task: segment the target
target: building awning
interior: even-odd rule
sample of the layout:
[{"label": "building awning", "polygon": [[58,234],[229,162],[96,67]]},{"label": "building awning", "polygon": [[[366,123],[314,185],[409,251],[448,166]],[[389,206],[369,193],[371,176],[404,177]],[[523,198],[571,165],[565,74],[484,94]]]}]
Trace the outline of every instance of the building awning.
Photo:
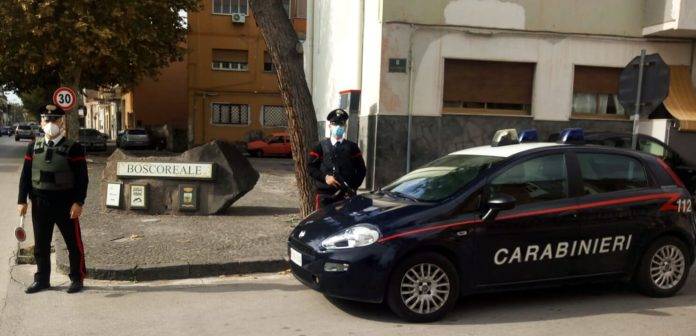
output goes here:
[{"label": "building awning", "polygon": [[674,118],[679,120],[679,130],[682,131],[696,132],[696,91],[693,86],[689,66],[670,66],[670,81],[669,94],[664,102],[664,106]]}]

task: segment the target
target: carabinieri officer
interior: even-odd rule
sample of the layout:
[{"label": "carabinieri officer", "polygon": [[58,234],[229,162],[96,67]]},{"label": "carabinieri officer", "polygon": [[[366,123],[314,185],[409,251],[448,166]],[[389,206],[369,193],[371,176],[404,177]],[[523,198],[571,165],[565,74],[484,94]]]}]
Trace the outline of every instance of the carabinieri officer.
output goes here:
[{"label": "carabinieri officer", "polygon": [[37,271],[34,276],[34,282],[24,291],[28,294],[35,293],[50,287],[51,262],[50,258],[51,244],[54,225],[57,225],[65,241],[69,253],[71,286],[67,289],[68,294],[82,291],[84,277],[86,272],[79,220],[86,195],[88,183],[88,176],[84,150],[81,145],[65,137],[65,112],[53,105],[48,105],[41,116],[41,126],[45,133],[45,138],[38,138],[28,146],[26,153],[19,186],[18,211],[22,217],[27,213],[27,196],[31,201],[35,247],[34,254],[37,266]]},{"label": "carabinieri officer", "polygon": [[346,189],[355,192],[363,182],[366,174],[366,167],[360,150],[357,144],[345,138],[346,126],[348,119],[348,113],[342,109],[335,109],[328,114],[327,120],[330,124],[331,137],[319,142],[309,153],[309,173],[314,179],[317,194],[316,199],[316,208],[318,209],[346,198],[348,194]]}]

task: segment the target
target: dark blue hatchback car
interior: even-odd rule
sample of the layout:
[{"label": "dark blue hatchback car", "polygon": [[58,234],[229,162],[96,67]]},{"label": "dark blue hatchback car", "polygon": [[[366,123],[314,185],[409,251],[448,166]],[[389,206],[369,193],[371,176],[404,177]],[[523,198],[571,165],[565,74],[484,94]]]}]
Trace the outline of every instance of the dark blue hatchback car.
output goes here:
[{"label": "dark blue hatchback car", "polygon": [[674,295],[684,284],[693,261],[696,229],[691,196],[677,175],[659,158],[639,152],[599,146],[550,143],[521,143],[507,145],[478,147],[452,153],[406,175],[379,191],[361,195],[313,213],[301,222],[289,236],[288,250],[292,272],[302,283],[329,296],[376,303],[385,301],[396,314],[409,321],[424,322],[440,319],[454,306],[460,296],[473,293],[602,280],[632,280],[644,294],[659,297]]}]

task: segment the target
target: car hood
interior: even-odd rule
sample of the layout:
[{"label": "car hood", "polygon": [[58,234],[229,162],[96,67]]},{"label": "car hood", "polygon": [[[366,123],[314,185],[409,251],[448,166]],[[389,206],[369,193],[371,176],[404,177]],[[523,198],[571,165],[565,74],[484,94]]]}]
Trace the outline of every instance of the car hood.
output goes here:
[{"label": "car hood", "polygon": [[404,224],[404,220],[408,220],[412,215],[432,206],[432,204],[416,202],[404,199],[389,197],[385,195],[373,194],[363,194],[314,212],[300,222],[291,234],[291,239],[299,240],[319,251],[323,240],[348,228],[357,224],[368,223],[377,226],[384,235],[390,233],[396,228]]}]

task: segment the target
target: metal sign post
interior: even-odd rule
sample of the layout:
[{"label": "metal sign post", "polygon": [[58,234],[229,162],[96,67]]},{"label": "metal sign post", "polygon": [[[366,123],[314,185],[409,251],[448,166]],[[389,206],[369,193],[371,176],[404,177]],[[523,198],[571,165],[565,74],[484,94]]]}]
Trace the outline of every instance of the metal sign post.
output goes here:
[{"label": "metal sign post", "polygon": [[632,138],[632,142],[631,149],[637,149],[637,145],[638,129],[640,117],[641,99],[643,80],[644,65],[645,61],[646,50],[642,48],[640,57],[638,77],[634,115],[633,127]]}]

